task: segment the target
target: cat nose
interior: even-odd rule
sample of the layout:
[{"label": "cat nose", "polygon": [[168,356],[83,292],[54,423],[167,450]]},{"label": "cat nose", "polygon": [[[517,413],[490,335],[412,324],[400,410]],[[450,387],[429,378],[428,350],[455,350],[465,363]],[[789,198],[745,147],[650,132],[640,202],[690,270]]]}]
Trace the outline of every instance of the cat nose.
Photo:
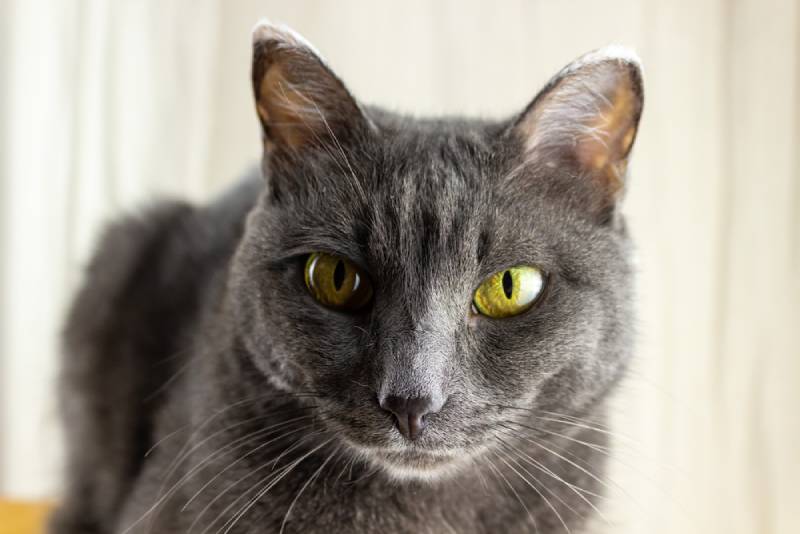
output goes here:
[{"label": "cat nose", "polygon": [[379,402],[381,408],[393,414],[398,428],[402,435],[411,440],[415,440],[420,436],[426,425],[426,416],[439,411],[444,403],[434,401],[430,396],[411,398],[393,395],[388,395]]}]

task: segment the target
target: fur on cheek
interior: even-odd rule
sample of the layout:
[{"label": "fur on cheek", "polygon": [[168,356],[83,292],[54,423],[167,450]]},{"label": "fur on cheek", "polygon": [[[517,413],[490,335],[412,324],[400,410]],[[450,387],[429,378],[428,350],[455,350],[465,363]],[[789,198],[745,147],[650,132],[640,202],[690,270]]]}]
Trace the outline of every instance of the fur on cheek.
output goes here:
[{"label": "fur on cheek", "polygon": [[284,348],[281,344],[276,344],[269,348],[268,354],[255,356],[255,364],[264,375],[271,385],[282,391],[293,392],[301,391],[309,382],[307,374],[303,368],[292,360],[289,351]]}]

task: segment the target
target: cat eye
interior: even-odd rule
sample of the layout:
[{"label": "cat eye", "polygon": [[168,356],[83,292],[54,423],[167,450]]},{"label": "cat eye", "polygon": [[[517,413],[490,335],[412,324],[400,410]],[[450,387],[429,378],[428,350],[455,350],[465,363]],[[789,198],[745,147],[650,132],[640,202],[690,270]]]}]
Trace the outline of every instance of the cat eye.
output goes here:
[{"label": "cat eye", "polygon": [[536,303],[544,288],[545,276],[539,269],[533,266],[519,265],[498,272],[490,276],[482,282],[475,292],[473,301],[475,309],[481,314],[493,318],[505,318],[520,314],[528,310]]},{"label": "cat eye", "polygon": [[306,262],[304,275],[306,286],[313,297],[323,305],[335,309],[350,311],[355,311],[365,306],[370,300],[373,294],[372,285],[367,275],[356,265],[348,259],[327,253],[318,252],[310,254]]}]

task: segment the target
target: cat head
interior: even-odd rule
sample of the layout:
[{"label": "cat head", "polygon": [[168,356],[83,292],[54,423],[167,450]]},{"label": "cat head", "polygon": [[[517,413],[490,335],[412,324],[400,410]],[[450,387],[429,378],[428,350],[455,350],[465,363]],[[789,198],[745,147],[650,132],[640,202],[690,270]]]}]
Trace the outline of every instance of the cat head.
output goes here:
[{"label": "cat head", "polygon": [[643,101],[640,67],[634,56],[621,48],[607,48],[584,56],[560,71],[521,113],[502,121],[411,119],[359,104],[311,45],[289,29],[262,23],[254,32],[253,82],[257,112],[263,131],[265,191],[251,214],[231,272],[237,330],[249,355],[267,382],[289,393],[312,392],[323,425],[343,446],[397,478],[434,479],[496,448],[521,420],[535,423],[537,414],[583,412],[601,401],[622,372],[630,353],[631,283],[630,246],[619,206]]}]

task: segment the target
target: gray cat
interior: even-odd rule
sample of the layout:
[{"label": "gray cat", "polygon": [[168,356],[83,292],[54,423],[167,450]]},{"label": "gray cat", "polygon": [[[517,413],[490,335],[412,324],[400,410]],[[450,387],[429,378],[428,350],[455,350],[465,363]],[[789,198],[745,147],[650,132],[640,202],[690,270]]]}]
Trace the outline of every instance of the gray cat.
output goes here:
[{"label": "gray cat", "polygon": [[52,533],[260,533],[289,532],[470,533],[577,532],[598,513],[604,498],[605,399],[620,379],[631,354],[631,244],[618,206],[643,101],[639,62],[623,49],[611,48],[585,55],[557,74],[524,111],[508,120],[414,119],[359,105],[311,46],[291,30],[264,23],[255,28],[252,77],[265,150],[261,168],[207,207],[165,202],[108,228],[67,321],[62,395],[69,453],[66,496],[50,525]]}]

